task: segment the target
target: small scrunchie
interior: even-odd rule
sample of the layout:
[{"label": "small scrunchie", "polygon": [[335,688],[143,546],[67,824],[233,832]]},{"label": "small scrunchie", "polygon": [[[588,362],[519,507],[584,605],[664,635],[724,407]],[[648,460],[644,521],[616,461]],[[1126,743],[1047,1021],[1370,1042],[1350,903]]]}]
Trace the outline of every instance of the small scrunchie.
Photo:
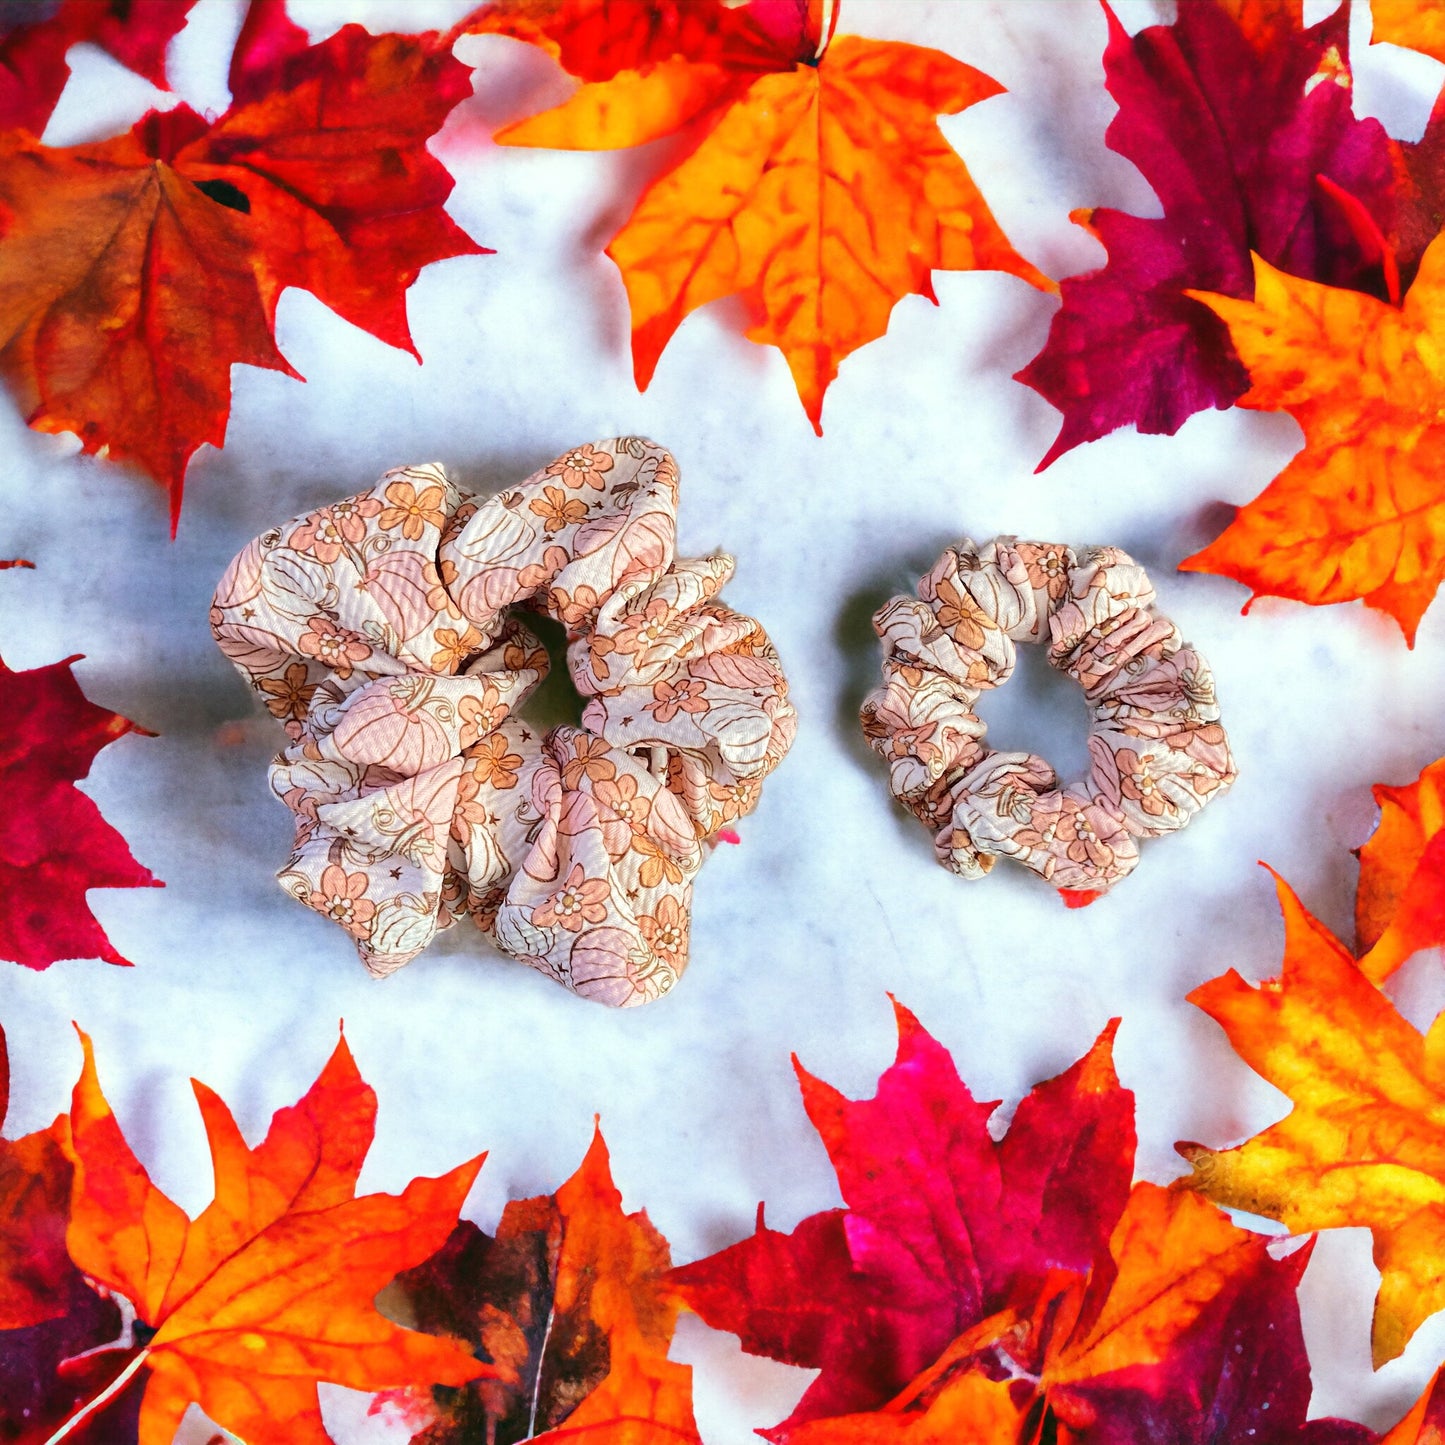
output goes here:
[{"label": "small scrunchie", "polygon": [[[678,469],[666,450],[639,438],[579,445],[519,485],[482,500],[461,494],[438,464],[392,470],[375,487],[265,532],[234,559],[216,590],[210,622],[220,648],[250,682],[291,740],[270,767],[271,788],[297,816],[295,851],[277,877],[287,892],[350,932],[366,967],[383,976],[412,959],[438,931],[467,913],[498,948],[590,999],[624,1007],[656,998],[671,988],[687,962],[691,884],[717,831],[755,807],[762,781],[789,749],[797,723],[776,651],[759,624],[716,600],[735,567],[730,556],[674,557]],[[544,613],[566,626],[570,675],[586,701],[581,727],[558,726],[541,738],[515,713],[549,669],[546,650],[508,610],[521,605]]]},{"label": "small scrunchie", "polygon": [[[918,600],[896,596],[877,612],[873,625],[885,645],[884,684],[863,703],[860,720],[873,748],[889,762],[891,792],[935,832],[934,850],[941,864],[967,878],[980,878],[1000,855],[1016,858],[1077,904],[1110,889],[1138,863],[1138,841],[1177,830],[1236,777],[1207,663],[1154,608],[1155,593],[1142,567],[1117,548],[1093,548],[1078,556],[1067,547],[1002,537],[979,548],[969,540],[947,550],[918,586]],[[1016,663],[1015,643],[1047,642],[1049,664],[1079,681],[1092,711],[1087,780],[1060,788],[1053,767],[1033,753],[993,751],[984,745],[985,725],[973,710],[981,692],[1006,682]]]}]

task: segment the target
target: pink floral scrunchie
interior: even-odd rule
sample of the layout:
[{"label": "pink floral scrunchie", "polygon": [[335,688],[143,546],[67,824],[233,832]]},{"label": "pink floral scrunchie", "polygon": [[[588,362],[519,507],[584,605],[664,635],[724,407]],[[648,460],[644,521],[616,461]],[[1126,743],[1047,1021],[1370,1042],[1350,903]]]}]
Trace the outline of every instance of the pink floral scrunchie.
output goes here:
[{"label": "pink floral scrunchie", "polygon": [[[873,624],[885,646],[884,685],[862,704],[862,725],[874,749],[890,762],[890,790],[935,832],[935,852],[941,864],[967,878],[981,877],[999,856],[1012,856],[1065,893],[1098,894],[1112,887],[1138,864],[1138,841],[1177,830],[1236,776],[1206,662],[1154,608],[1155,593],[1143,569],[1118,548],[1092,548],[1079,557],[1066,547],[1004,538],[979,547],[968,541],[947,550],[918,586],[918,600],[896,596],[877,613]],[[982,691],[1007,681],[1015,665],[1015,643],[1047,642],[1049,663],[1079,682],[1091,707],[1090,772],[1085,782],[1060,787],[1051,765],[1033,753],[993,751],[984,745],[985,726],[973,709]]]},{"label": "pink floral scrunchie", "polygon": [[[518,486],[481,501],[462,494],[438,465],[397,469],[369,490],[270,530],[237,555],[218,586],[210,618],[217,642],[283,723],[290,743],[271,765],[271,787],[298,817],[294,853],[277,877],[287,892],[346,929],[373,974],[391,973],[465,912],[500,949],[587,997],[621,1007],[654,999],[671,988],[687,962],[691,884],[718,829],[754,808],[762,781],[791,746],[796,720],[776,653],[761,626],[715,599],[735,567],[730,556],[674,557],[677,468],[669,453],[647,440],[624,438],[577,447]],[[587,702],[580,727],[560,726],[539,738],[515,713],[549,668],[546,651],[508,610],[523,604],[566,625],[570,674]]]}]

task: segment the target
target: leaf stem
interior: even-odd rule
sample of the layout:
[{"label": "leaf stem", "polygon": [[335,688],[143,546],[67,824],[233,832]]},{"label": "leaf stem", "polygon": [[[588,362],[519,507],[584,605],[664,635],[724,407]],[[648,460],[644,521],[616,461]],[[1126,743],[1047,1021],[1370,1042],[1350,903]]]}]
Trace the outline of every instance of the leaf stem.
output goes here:
[{"label": "leaf stem", "polygon": [[45,1445],[57,1445],[73,1433],[77,1426],[102,1409],[124,1391],[134,1376],[147,1361],[149,1349],[142,1349],[105,1389],[69,1419],[45,1441]]},{"label": "leaf stem", "polygon": [[526,1439],[530,1440],[535,1436],[545,1358],[556,1316],[555,1294],[546,1324],[543,1338],[539,1351],[537,1368],[532,1390]]}]

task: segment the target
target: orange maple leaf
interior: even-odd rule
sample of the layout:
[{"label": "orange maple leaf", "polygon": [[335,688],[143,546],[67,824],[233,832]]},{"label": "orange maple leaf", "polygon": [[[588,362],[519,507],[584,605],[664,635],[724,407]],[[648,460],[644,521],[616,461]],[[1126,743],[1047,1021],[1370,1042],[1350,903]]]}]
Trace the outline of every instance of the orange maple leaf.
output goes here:
[{"label": "orange maple leaf", "polygon": [[1181,564],[1182,569],[1231,575],[1255,591],[1319,605],[1358,599],[1396,618],[1409,643],[1445,572],[1445,426],[1441,406],[1445,367],[1445,243],[1442,237],[1427,248],[1413,284],[1399,309],[1365,294],[1290,277],[1254,257],[1254,301],[1190,291],[1224,320],[1252,383],[1239,405],[1264,410],[1286,409],[1300,422],[1306,447],[1213,543]]},{"label": "orange maple leaf", "polygon": [[1445,61],[1445,8],[1426,0],[1371,0],[1370,9],[1372,20],[1372,43],[1386,42],[1417,50]]},{"label": "orange maple leaf", "polygon": [[809,1421],[787,1434],[788,1445],[947,1445],[962,1439],[997,1442],[1073,1436],[1045,1428],[1046,1418],[1067,1425],[1091,1422],[1094,1412],[1087,1391],[1101,1381],[1165,1364],[1174,1345],[1213,1303],[1266,1265],[1266,1238],[1239,1229],[1220,1211],[1199,1200],[1142,1181],[1135,1185],[1109,1243],[1110,1260],[1086,1282],[1068,1270],[1047,1281],[1032,1310],[1007,1309],[966,1330],[933,1364],[879,1411]]},{"label": "orange maple leaf", "polygon": [[1445,1369],[1436,1373],[1416,1403],[1407,1413],[1380,1441],[1380,1445],[1439,1445],[1445,1438]]},{"label": "orange maple leaf", "polygon": [[673,1441],[696,1445],[699,1439],[691,1408],[691,1369],[666,1358],[680,1306],[662,1281],[671,1264],[667,1243],[643,1213],[624,1215],[600,1129],[578,1170],[555,1194],[508,1203],[493,1239],[468,1223],[460,1224],[438,1256],[401,1276],[381,1302],[408,1323],[469,1341],[496,1373],[459,1391],[441,1389],[421,1413],[425,1423],[413,1445],[443,1445],[482,1438],[500,1445],[519,1440],[596,1442],[600,1445]]},{"label": "orange maple leaf", "polygon": [[314,1085],[297,1104],[278,1112],[263,1143],[248,1147],[224,1101],[200,1082],[192,1082],[209,1140],[216,1178],[215,1200],[193,1221],[155,1186],[130,1149],[98,1083],[90,1040],[82,1033],[86,1062],[73,1094],[68,1151],[75,1168],[68,1241],[70,1256],[87,1275],[130,1300],[150,1337],[117,1380],[52,1438],[59,1440],[118,1395],[143,1367],[148,1373],[139,1424],[139,1445],[169,1445],[188,1405],[195,1401],[212,1420],[253,1445],[326,1445],[316,1383],[325,1380],[363,1390],[436,1382],[460,1386],[488,1369],[449,1341],[400,1328],[375,1310],[374,1297],[395,1275],[435,1251],[448,1234],[482,1161],[475,1158],[440,1178],[414,1180],[401,1195],[354,1196],[356,1181],[373,1135],[376,1101],[342,1039]]},{"label": "orange maple leaf", "polygon": [[1363,973],[1346,948],[1306,910],[1282,879],[1276,880],[1285,923],[1285,952],[1281,977],[1254,988],[1233,971],[1194,990],[1188,998],[1222,1025],[1237,1053],[1260,1075],[1289,1095],[1294,1107],[1286,1117],[1234,1149],[1216,1150],[1188,1142],[1176,1146],[1194,1168],[1186,1184],[1221,1204],[1280,1220],[1294,1233],[1344,1226],[1368,1226],[1382,1277],[1373,1320],[1372,1349],[1376,1368],[1398,1355],[1422,1321],[1445,1305],[1445,1137],[1438,1122],[1445,1116],[1445,1013],[1422,1038]]},{"label": "orange maple leaf", "polygon": [[202,443],[222,444],[229,410],[231,366],[239,361],[296,375],[275,346],[273,331],[277,299],[287,286],[305,287],[340,315],[392,345],[412,351],[403,295],[423,264],[482,251],[442,210],[453,181],[425,144],[470,87],[466,71],[433,34],[374,36],[351,24],[314,47],[286,17],[281,0],[254,0],[232,60],[232,107],[211,123],[186,106],[145,116],[128,134],[94,144],[52,149],[20,131],[0,136],[0,366],[32,426],[45,432],[75,431],[87,450],[134,462],[170,488],[174,531],[188,459]]},{"label": "orange maple leaf", "polygon": [[935,49],[845,36],[830,41],[818,4],[773,8],[773,14],[797,12],[798,25],[777,29],[763,4],[728,5],[724,0],[667,0],[655,5],[620,5],[604,0],[496,0],[469,22],[473,31],[508,35],[544,46],[583,82],[567,102],[497,132],[501,144],[589,150],[633,147],[682,130],[688,139],[683,155],[654,179],[606,250],[621,270],[631,304],[636,384],[645,390],[664,347],[689,312],[728,295],[741,295],[750,315],[748,338],[783,350],[809,418],[820,435],[823,398],[844,357],[885,333],[894,304],[910,293],[933,298],[932,270],[997,269],[1051,291],[1053,283],[1014,251],[935,121],[1002,91],[993,79]]},{"label": "orange maple leaf", "polygon": [[1356,946],[1364,974],[1377,985],[1420,949],[1445,944],[1445,762],[1445,758],[1429,765],[1415,782],[1401,787],[1377,785],[1372,790],[1381,813],[1377,830],[1358,852],[1361,866],[1356,900]]}]

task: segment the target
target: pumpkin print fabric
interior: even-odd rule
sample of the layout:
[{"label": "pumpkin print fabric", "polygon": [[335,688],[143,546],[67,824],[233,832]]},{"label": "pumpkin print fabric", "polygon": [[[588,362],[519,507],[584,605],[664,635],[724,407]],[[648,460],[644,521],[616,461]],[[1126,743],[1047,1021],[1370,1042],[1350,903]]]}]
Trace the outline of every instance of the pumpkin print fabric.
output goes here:
[{"label": "pumpkin print fabric", "polygon": [[[918,599],[894,597],[873,618],[885,648],[884,685],[863,702],[861,722],[874,750],[889,761],[892,793],[935,832],[935,853],[942,865],[967,878],[983,877],[998,856],[1012,856],[1062,891],[1098,895],[1128,875],[1138,863],[1138,841],[1177,830],[1236,777],[1208,664],[1154,608],[1155,593],[1142,567],[1117,548],[1093,548],[1078,556],[1068,547],[1003,538],[979,547],[968,541],[947,550],[918,586]],[[982,692],[1006,682],[1016,663],[1016,643],[1045,643],[1049,662],[1081,684],[1092,714],[1089,778],[1061,787],[1051,765],[1033,753],[993,751],[984,745],[985,725],[973,709]]]},{"label": "pumpkin print fabric", "polygon": [[[776,652],[760,625],[717,600],[735,565],[725,554],[695,559],[674,556],[678,469],[667,451],[643,439],[625,438],[576,447],[518,486],[483,500],[464,495],[437,464],[393,470],[372,489],[270,530],[239,553],[218,585],[210,620],[218,643],[285,729],[289,742],[271,766],[271,787],[297,816],[296,848],[277,878],[289,893],[349,932],[370,971],[384,976],[412,959],[438,931],[467,914],[498,948],[588,998],[624,1007],[667,993],[687,963],[691,884],[717,831],[755,806],[762,781],[789,749],[797,722]],[[520,605],[545,613],[567,628],[569,672],[586,702],[580,726],[559,726],[539,738],[516,713],[549,669],[545,649],[509,610]]]}]

